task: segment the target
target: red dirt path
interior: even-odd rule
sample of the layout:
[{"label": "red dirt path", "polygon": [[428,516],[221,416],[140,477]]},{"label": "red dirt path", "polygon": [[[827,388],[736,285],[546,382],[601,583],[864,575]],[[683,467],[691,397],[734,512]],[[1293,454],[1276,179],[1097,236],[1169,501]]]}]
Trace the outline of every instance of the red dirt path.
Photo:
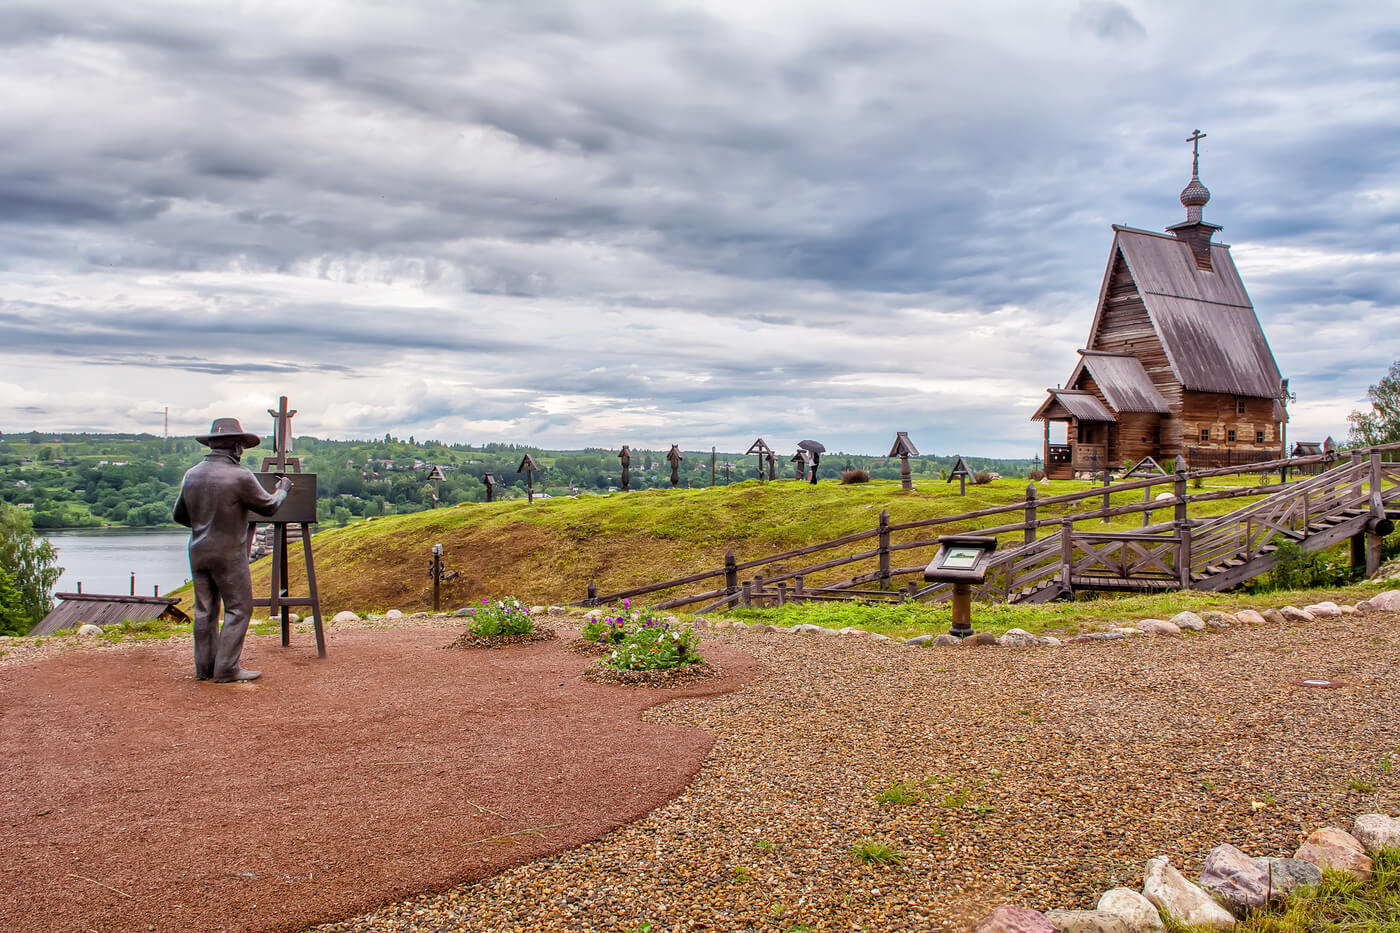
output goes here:
[{"label": "red dirt path", "polygon": [[[116,651],[76,650],[42,662],[0,668],[0,815],[0,929],[20,931],[289,931],[358,913],[410,894],[443,889],[598,837],[680,793],[713,744],[700,730],[641,722],[639,713],[657,701],[729,691],[751,677],[757,662],[734,649],[708,645],[705,653],[728,673],[684,688],[660,691],[591,684],[578,675],[592,659],[564,651],[558,641],[500,650],[440,650],[456,632],[438,628],[335,632],[325,661],[305,647],[279,648],[275,637],[249,638],[245,664],[263,671],[263,680],[244,686],[195,682],[188,640]],[[547,829],[483,842],[473,841],[538,827]]]}]

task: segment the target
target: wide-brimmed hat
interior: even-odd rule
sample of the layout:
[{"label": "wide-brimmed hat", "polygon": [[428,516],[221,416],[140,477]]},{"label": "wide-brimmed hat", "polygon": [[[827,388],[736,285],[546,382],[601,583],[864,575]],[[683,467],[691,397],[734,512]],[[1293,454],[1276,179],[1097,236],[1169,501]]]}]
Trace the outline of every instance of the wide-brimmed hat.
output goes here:
[{"label": "wide-brimmed hat", "polygon": [[215,439],[239,439],[245,448],[258,447],[261,439],[255,434],[243,431],[239,421],[235,418],[218,418],[213,421],[209,433],[204,435],[197,435],[195,439],[200,443],[207,446]]}]

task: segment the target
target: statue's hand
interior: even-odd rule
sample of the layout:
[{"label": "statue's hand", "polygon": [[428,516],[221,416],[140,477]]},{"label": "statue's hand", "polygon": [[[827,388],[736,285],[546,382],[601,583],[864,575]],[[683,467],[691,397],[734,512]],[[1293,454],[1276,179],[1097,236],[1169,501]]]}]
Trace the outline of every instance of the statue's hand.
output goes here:
[{"label": "statue's hand", "polygon": [[283,476],[277,481],[277,492],[285,492],[290,491],[293,486],[293,482],[290,478]]}]

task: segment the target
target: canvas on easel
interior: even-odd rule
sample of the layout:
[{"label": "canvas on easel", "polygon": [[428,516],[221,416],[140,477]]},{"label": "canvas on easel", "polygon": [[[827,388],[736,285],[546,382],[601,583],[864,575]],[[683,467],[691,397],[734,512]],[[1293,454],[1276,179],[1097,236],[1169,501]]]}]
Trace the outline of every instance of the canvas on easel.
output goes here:
[{"label": "canvas on easel", "polygon": [[[297,411],[287,409],[287,397],[280,397],[279,409],[268,411],[274,418],[274,456],[262,458],[261,472],[253,474],[265,488],[274,488],[278,479],[284,475],[292,481],[292,487],[282,507],[270,517],[249,515],[250,523],[272,524],[273,532],[270,597],[253,599],[253,606],[269,608],[269,617],[280,618],[282,647],[290,646],[290,606],[311,607],[318,657],[326,657],[323,621],[311,542],[311,527],[316,521],[316,474],[301,472],[300,458],[288,456],[291,418]],[[307,596],[292,596],[289,591],[288,559],[289,539],[301,537],[308,588]]]}]

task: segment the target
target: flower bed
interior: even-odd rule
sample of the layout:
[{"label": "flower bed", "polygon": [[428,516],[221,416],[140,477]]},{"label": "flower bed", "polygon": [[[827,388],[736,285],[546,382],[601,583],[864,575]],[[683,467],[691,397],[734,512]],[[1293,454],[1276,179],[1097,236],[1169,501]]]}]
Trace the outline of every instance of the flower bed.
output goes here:
[{"label": "flower bed", "polygon": [[500,600],[493,605],[489,599],[483,598],[481,606],[469,610],[468,629],[446,647],[453,648],[497,648],[526,643],[550,640],[556,637],[556,633],[550,627],[537,625],[531,616],[529,609],[521,604],[518,599]]},{"label": "flower bed", "polygon": [[586,645],[596,645],[604,652],[597,665],[585,674],[590,679],[601,682],[668,686],[676,682],[711,675],[716,672],[698,652],[699,639],[691,625],[680,626],[672,621],[658,619],[645,612],[630,612],[630,604],[624,602],[624,613],[612,616],[601,616],[584,623],[580,640]]}]

